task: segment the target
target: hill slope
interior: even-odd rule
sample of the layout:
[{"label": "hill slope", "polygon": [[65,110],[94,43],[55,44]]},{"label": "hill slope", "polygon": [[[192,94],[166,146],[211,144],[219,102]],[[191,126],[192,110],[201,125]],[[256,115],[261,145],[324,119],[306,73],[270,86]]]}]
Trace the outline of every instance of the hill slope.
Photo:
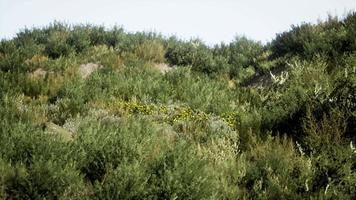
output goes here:
[{"label": "hill slope", "polygon": [[303,24],[279,35],[270,44],[264,45],[243,37],[237,38],[230,43],[209,47],[199,40],[183,41],[173,37],[169,38],[153,33],[127,33],[118,27],[110,30],[95,26],[72,26],[56,23],[40,29],[23,30],[13,39],[0,42],[0,198],[5,199],[243,199],[356,199],[356,167],[355,145],[356,99],[356,13],[351,13],[343,19],[332,18],[317,25]]}]

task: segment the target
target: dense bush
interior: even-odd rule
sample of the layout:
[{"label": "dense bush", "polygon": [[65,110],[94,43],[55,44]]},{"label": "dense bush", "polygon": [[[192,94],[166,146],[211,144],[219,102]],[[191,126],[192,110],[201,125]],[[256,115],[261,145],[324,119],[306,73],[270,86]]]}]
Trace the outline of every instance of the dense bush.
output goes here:
[{"label": "dense bush", "polygon": [[227,45],[223,44],[219,45],[214,48],[214,54],[222,56],[227,59],[227,63],[229,64],[229,76],[233,77],[237,76],[243,73],[241,70],[248,67],[253,67],[257,68],[257,60],[260,55],[263,51],[263,47],[260,43],[250,40],[245,37],[236,37],[234,41]]},{"label": "dense bush", "polygon": [[[291,30],[280,34],[269,44],[265,45],[240,36],[230,43],[209,47],[199,40],[182,41],[174,37],[168,38],[155,33],[128,33],[118,26],[109,30],[102,26],[80,25],[72,26],[56,22],[44,28],[23,29],[14,39],[0,41],[0,199],[356,199],[355,123],[356,119],[355,38],[355,13],[350,13],[343,19],[331,18],[317,24],[304,24],[293,26]],[[167,65],[171,67],[163,70],[155,69]]]},{"label": "dense bush", "polygon": [[164,46],[158,41],[146,41],[142,43],[142,44],[138,46],[136,50],[136,54],[138,57],[143,59],[149,62],[163,63],[165,60],[164,61],[165,51]]},{"label": "dense bush", "polygon": [[307,159],[299,155],[293,145],[293,143],[286,138],[280,138],[278,137],[274,139],[269,137],[262,144],[257,141],[257,142],[245,156],[243,162],[246,162],[245,171],[245,176],[240,180],[239,185],[242,189],[242,193],[245,198],[254,199],[303,199],[309,191],[309,180],[312,173],[311,167]]},{"label": "dense bush", "polygon": [[355,50],[355,40],[354,42],[355,34],[355,23],[353,23],[356,15],[354,12],[350,12],[344,19],[340,20],[336,17],[331,17],[326,21],[316,25],[308,24],[304,24],[297,26],[292,26],[290,31],[287,31],[277,35],[276,39],[271,42],[272,56],[274,58],[287,55],[291,56],[296,55],[302,56],[308,59],[311,59],[319,54],[326,54],[330,60],[337,62],[339,57],[345,53],[349,53]]},{"label": "dense bush", "polygon": [[227,73],[227,62],[225,58],[221,56],[214,56],[212,51],[205,45],[201,41],[197,40],[193,40],[189,42],[176,42],[176,44],[169,46],[167,50],[166,57],[167,61],[172,65],[185,66],[189,65],[193,67],[191,68],[196,71],[211,75],[221,74],[222,73]]}]

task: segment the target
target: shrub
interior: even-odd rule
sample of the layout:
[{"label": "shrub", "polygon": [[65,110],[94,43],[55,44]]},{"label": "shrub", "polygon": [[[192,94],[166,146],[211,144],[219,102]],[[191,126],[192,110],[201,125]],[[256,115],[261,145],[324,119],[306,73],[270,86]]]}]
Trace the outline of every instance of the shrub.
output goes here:
[{"label": "shrub", "polygon": [[90,29],[80,26],[75,26],[68,37],[68,44],[72,47],[74,48],[76,53],[80,53],[84,51],[88,48],[90,47],[91,43],[89,33],[90,35]]},{"label": "shrub", "polygon": [[192,43],[186,43],[176,44],[169,47],[168,46],[167,52],[165,56],[168,62],[172,65],[181,65],[185,66],[189,65],[193,65],[198,56],[196,55],[198,50],[197,50],[199,43],[195,43],[191,42]]},{"label": "shrub", "polygon": [[[17,47],[16,48],[15,43],[11,43],[3,42],[2,43],[4,49],[4,53],[1,54],[0,66],[0,70],[3,71],[19,71],[23,72],[25,71],[29,71],[33,69],[32,66],[30,66],[26,65],[26,61],[34,57],[39,57],[44,49],[44,47],[45,46],[36,44],[31,40],[22,45],[21,43],[21,47]],[[15,48],[14,51],[10,49]]]},{"label": "shrub", "polygon": [[[123,164],[118,168],[114,169],[110,169],[105,176],[105,180],[100,183],[98,182],[94,185],[95,191],[92,195],[92,198],[97,199],[143,199],[148,198],[149,192],[147,189],[149,186],[147,182],[149,178],[149,175],[141,164],[137,162],[130,164]],[[157,196],[152,196],[155,198],[159,198],[157,194]]]},{"label": "shrub", "polygon": [[158,197],[166,199],[170,199],[174,198],[179,199],[214,199],[216,192],[216,186],[213,178],[209,172],[209,169],[206,165],[206,161],[197,158],[195,152],[183,143],[176,146],[174,151],[169,151],[157,159],[150,167],[150,176],[148,183],[150,186],[149,191],[154,195],[151,197]]},{"label": "shrub", "polygon": [[48,36],[48,40],[46,43],[45,53],[49,56],[48,57],[55,59],[60,57],[63,56],[67,56],[74,52],[75,51],[73,47],[68,44],[69,33],[68,32],[60,31],[54,31]]},{"label": "shrub", "polygon": [[292,143],[289,139],[276,137],[274,138],[268,136],[267,140],[261,143],[257,142],[256,145],[251,146],[249,152],[241,155],[247,165],[243,166],[239,166],[245,171],[245,175],[239,183],[239,187],[241,187],[241,195],[243,198],[264,199],[274,199],[283,198],[304,199],[307,195],[310,187],[309,182],[311,181],[309,177],[312,173],[312,169],[307,159],[300,156],[296,153]]},{"label": "shrub", "polygon": [[159,41],[155,40],[151,41],[145,41],[136,48],[135,54],[140,58],[145,60],[145,61],[158,63],[162,63],[165,61],[164,54],[165,56],[165,51],[164,47]]},{"label": "shrub", "polygon": [[82,64],[91,63],[96,63],[101,65],[106,68],[111,69],[117,69],[123,66],[124,62],[120,55],[119,54],[113,47],[109,47],[105,45],[100,45],[98,46],[94,46],[87,49],[84,53],[80,55]]},{"label": "shrub", "polygon": [[328,20],[317,25],[305,24],[297,26],[292,26],[291,30],[277,35],[276,39],[271,42],[272,56],[274,58],[289,55],[298,55],[308,59],[312,59],[319,54],[327,55],[329,60],[334,64],[337,62],[339,57],[346,53],[354,51],[352,44],[354,43],[352,34],[354,29],[354,25],[350,25],[356,13],[351,13],[344,19],[340,20],[336,17],[329,16]]},{"label": "shrub", "polygon": [[[280,34],[271,44],[263,45],[240,36],[230,43],[210,47],[198,40],[182,41],[173,37],[168,39],[156,33],[127,33],[121,28],[106,29],[101,26],[81,25],[73,27],[58,23],[39,29],[25,29],[13,39],[0,41],[0,198],[5,199],[309,199],[355,199],[356,170],[355,129],[355,85],[354,16],[353,12],[344,19],[333,18],[315,25],[307,24],[293,27],[290,31]],[[178,66],[163,74],[152,68],[152,64],[165,61]],[[89,65],[94,66],[94,73],[84,78],[79,76],[78,69]],[[246,82],[250,79],[264,81],[258,88]]]},{"label": "shrub", "polygon": [[2,164],[1,183],[3,192],[2,197],[12,199],[21,199],[25,198],[32,199],[47,198],[54,199],[61,198],[80,199],[86,196],[86,193],[83,182],[80,175],[74,168],[70,168],[68,164],[64,169],[56,163],[49,161],[36,161],[30,168],[20,165],[11,166],[11,165]]},{"label": "shrub", "polygon": [[228,72],[228,66],[226,58],[220,55],[214,56],[213,51],[206,46],[202,44],[200,40],[193,40],[189,42],[176,44],[168,47],[167,51],[166,56],[167,61],[172,65],[192,66],[192,69],[195,71],[204,73],[210,75],[224,74]]},{"label": "shrub", "polygon": [[[325,114],[320,118],[309,111],[304,123],[304,129],[306,136],[303,141],[305,145],[305,151],[311,153],[311,162],[314,171],[312,180],[311,191],[314,191],[316,196],[322,195],[330,199],[340,196],[346,199],[353,199],[355,196],[355,188],[350,185],[356,183],[356,178],[354,172],[354,165],[355,161],[354,150],[351,142],[349,148],[348,143],[350,142],[345,136],[346,122],[343,116],[344,114],[335,108],[330,114]],[[325,188],[322,194],[320,190]]]}]

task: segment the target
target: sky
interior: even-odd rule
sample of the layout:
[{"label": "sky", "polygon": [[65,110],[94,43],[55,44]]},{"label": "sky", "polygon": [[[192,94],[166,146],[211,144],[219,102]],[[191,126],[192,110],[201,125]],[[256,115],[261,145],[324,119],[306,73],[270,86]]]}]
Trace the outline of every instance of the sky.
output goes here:
[{"label": "sky", "polygon": [[296,25],[305,22],[315,23],[319,20],[327,19],[328,14],[343,16],[349,11],[356,11],[356,0],[125,0],[9,0],[0,0],[0,39],[9,39],[22,29],[36,27],[43,27],[56,20],[70,24],[88,24],[103,25],[109,28],[115,25],[121,26],[128,32],[145,31],[155,31],[167,36],[175,35],[182,39],[199,38],[208,44],[213,44],[232,41],[237,36],[245,36],[251,39],[265,43],[274,38],[276,34],[290,29],[292,24]]}]

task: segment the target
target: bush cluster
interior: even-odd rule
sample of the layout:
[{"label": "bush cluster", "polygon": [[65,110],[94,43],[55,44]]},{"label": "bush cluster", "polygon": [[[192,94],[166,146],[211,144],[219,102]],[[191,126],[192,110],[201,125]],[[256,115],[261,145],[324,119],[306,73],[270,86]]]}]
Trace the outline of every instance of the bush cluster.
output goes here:
[{"label": "bush cluster", "polygon": [[[269,44],[264,45],[244,37],[238,37],[230,43],[211,47],[198,40],[183,41],[174,37],[168,38],[156,33],[128,33],[118,26],[108,30],[101,26],[83,25],[71,26],[56,22],[44,28],[25,29],[14,38],[0,41],[0,199],[356,199],[356,93],[355,12],[351,13],[342,19],[332,18],[317,24],[305,24],[294,26],[290,30],[280,34]],[[157,66],[169,67],[164,70],[157,70]]]}]

